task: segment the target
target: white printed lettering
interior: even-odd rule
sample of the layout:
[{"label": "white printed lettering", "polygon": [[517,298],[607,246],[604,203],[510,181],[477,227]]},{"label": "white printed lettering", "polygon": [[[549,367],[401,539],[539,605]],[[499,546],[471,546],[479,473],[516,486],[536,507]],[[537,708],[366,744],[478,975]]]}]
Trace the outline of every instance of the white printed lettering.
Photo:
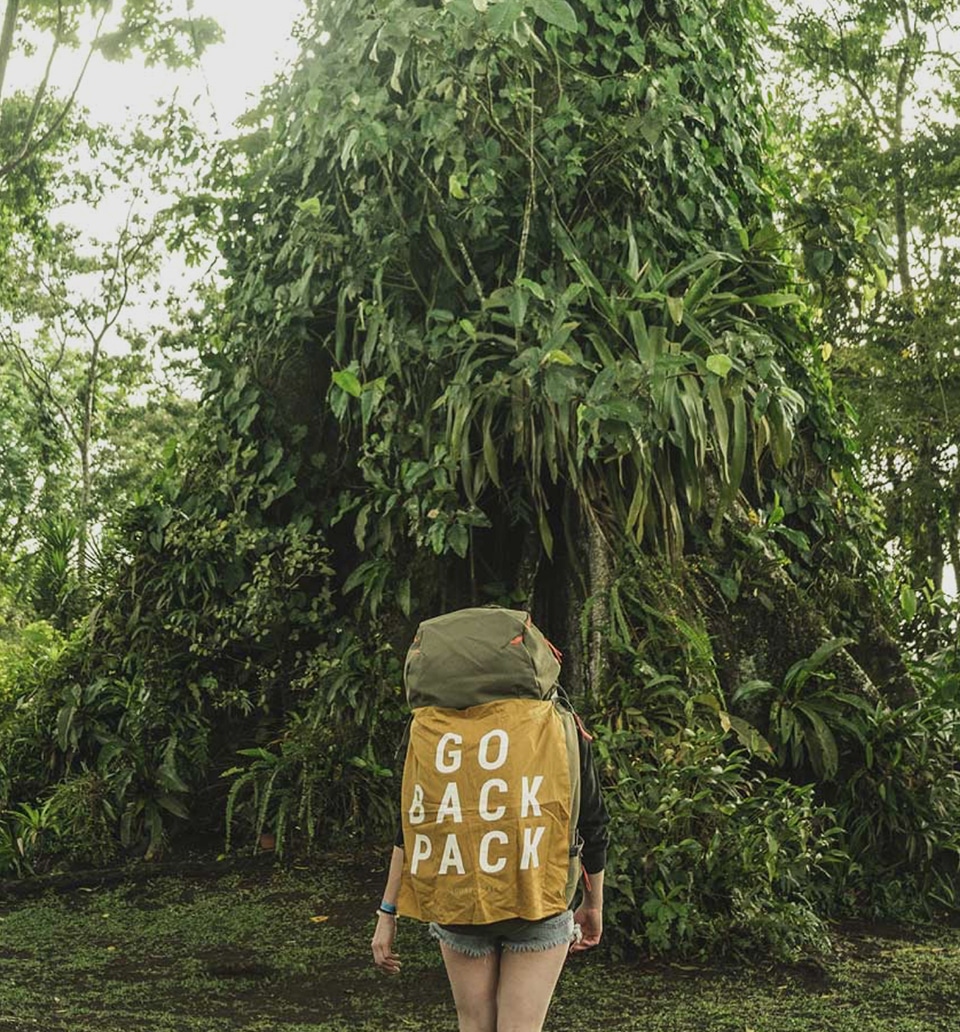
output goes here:
[{"label": "white printed lettering", "polygon": [[494,863],[490,863],[489,850],[491,842],[495,840],[504,845],[508,842],[508,836],[504,831],[494,830],[485,834],[481,840],[479,851],[479,864],[482,872],[489,874],[495,874],[503,870],[507,862],[506,858],[502,857]]},{"label": "white printed lettering", "polygon": [[520,865],[521,870],[535,869],[539,867],[538,847],[545,830],[545,826],[539,826],[534,829],[529,827],[524,828],[523,850]]},{"label": "white printed lettering", "polygon": [[491,810],[489,806],[489,795],[491,791],[496,790],[503,793],[509,789],[507,783],[501,779],[492,779],[487,781],[482,785],[479,798],[479,812],[482,819],[486,821],[493,821],[501,819],[506,814],[506,808],[503,804]]},{"label": "white printed lettering", "polygon": [[528,777],[523,775],[522,782],[522,794],[521,817],[526,818],[532,808],[533,816],[541,817],[541,808],[536,795],[542,784],[543,780],[543,775],[536,775],[533,780],[532,787]]},{"label": "white printed lettering", "polygon": [[449,782],[446,787],[437,814],[436,823],[440,824],[448,815],[456,823],[462,823],[462,814],[458,786],[457,782]]},{"label": "white printed lettering", "polygon": [[416,875],[421,861],[428,859],[431,856],[432,850],[430,839],[424,834],[417,834],[415,837],[414,847],[410,870],[412,875]]},{"label": "white printed lettering", "polygon": [[447,732],[439,740],[436,752],[436,768],[439,773],[453,773],[460,768],[462,760],[462,753],[460,749],[451,749],[445,755],[448,745],[462,745],[462,736],[453,732]]},{"label": "white printed lettering", "polygon": [[412,801],[408,812],[409,820],[412,825],[416,825],[422,823],[425,818],[425,812],[423,803],[424,797],[424,790],[422,784],[416,783],[414,785]]},{"label": "white printed lettering", "polygon": [[[496,770],[506,762],[509,744],[509,738],[506,731],[502,729],[494,729],[481,736],[478,747],[478,763],[484,770]],[[490,759],[488,755],[489,745],[495,738],[499,743],[498,751],[494,759]]]},{"label": "white printed lettering", "polygon": [[456,872],[461,875],[465,873],[462,856],[456,834],[451,833],[447,835],[442,858],[440,864],[438,874],[445,875],[451,866]]}]

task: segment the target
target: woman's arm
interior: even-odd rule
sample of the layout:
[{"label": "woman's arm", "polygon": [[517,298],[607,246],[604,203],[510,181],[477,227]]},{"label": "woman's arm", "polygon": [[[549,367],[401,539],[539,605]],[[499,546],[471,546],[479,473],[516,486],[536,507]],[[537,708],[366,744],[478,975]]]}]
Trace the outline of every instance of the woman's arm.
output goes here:
[{"label": "woman's arm", "polygon": [[571,947],[571,952],[580,952],[597,945],[602,937],[603,883],[607,849],[609,842],[608,824],[610,820],[603,800],[600,782],[589,741],[581,735],[579,739],[581,770],[581,806],[578,827],[584,841],[582,857],[584,894],[581,904],[573,916],[582,933],[580,941]]},{"label": "woman's arm", "polygon": [[[377,923],[371,945],[375,964],[385,973],[393,975],[399,974],[401,962],[393,950],[397,927],[397,914],[388,914],[378,908],[377,915]],[[399,894],[404,858],[404,851],[400,846],[394,846],[391,857],[386,884],[382,898],[384,903],[395,908]]]},{"label": "woman's arm", "polygon": [[574,915],[574,921],[581,929],[581,939],[571,946],[571,952],[581,952],[599,944],[603,929],[602,911],[603,907],[603,882],[604,872],[602,870],[584,875],[584,895],[581,903]]}]

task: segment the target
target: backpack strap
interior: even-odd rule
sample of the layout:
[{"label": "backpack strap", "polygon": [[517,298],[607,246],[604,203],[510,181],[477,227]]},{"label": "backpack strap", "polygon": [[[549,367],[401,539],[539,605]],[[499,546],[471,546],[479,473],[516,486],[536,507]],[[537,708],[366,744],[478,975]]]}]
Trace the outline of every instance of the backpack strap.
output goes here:
[{"label": "backpack strap", "polygon": [[571,904],[576,893],[581,873],[581,857],[583,842],[578,830],[581,794],[581,777],[579,737],[582,725],[571,706],[558,692],[554,702],[556,710],[560,717],[564,730],[571,790],[570,838],[568,876],[565,890],[567,905]]}]

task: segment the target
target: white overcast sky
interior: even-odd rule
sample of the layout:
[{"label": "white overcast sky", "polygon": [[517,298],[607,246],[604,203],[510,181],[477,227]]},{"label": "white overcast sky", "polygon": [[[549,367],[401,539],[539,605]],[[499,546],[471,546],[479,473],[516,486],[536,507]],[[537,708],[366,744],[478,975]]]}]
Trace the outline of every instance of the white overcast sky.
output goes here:
[{"label": "white overcast sky", "polygon": [[[158,103],[168,103],[175,93],[179,104],[192,111],[197,124],[212,135],[234,136],[234,121],[256,103],[260,90],[297,57],[291,29],[309,0],[191,0],[177,0],[185,17],[191,7],[196,15],[213,17],[223,28],[224,41],[205,50],[198,67],[189,69],[146,68],[137,57],[124,62],[109,62],[97,53],[91,61],[77,96],[78,104],[89,111],[91,122],[120,126],[156,112]],[[163,320],[161,295],[155,289],[172,290],[187,298],[202,270],[189,270],[178,255],[170,255],[165,262],[158,285],[152,282],[137,283],[131,293],[123,321],[130,325],[146,327]],[[119,194],[105,197],[95,209],[75,204],[57,210],[58,217],[76,226],[92,239],[112,236],[111,225],[121,226],[127,214],[129,199]],[[16,52],[12,55],[4,92],[20,88],[32,94],[40,81],[49,52],[49,39],[44,37],[32,58]],[[87,51],[60,51],[53,66],[50,83],[62,96],[70,94]],[[104,342],[108,350],[121,352],[127,349],[121,338],[113,334]],[[138,203],[143,209],[151,208],[149,194]],[[31,323],[19,327],[28,339]],[[78,281],[77,290],[82,294],[88,287]],[[92,37],[93,21],[88,26]]]},{"label": "white overcast sky", "polygon": [[[233,121],[254,102],[260,89],[294,58],[297,51],[291,40],[291,28],[305,6],[305,0],[179,0],[185,17],[191,6],[195,15],[214,17],[224,29],[224,42],[206,49],[198,69],[144,68],[140,61],[108,62],[95,55],[77,97],[80,104],[89,109],[95,121],[121,125],[128,117],[152,111],[158,98],[169,99],[175,89],[182,104],[193,107],[200,120],[215,117],[221,131],[229,135]],[[37,84],[46,52],[29,61],[14,56],[9,72],[9,86],[27,88]],[[83,55],[62,51],[54,65],[52,81],[60,90],[70,90]]]}]

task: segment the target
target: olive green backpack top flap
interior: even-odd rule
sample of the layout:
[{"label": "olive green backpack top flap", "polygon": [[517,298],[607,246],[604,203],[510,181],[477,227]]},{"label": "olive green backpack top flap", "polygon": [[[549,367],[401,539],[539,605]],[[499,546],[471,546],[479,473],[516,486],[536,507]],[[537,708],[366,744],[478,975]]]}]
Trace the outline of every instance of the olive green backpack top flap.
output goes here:
[{"label": "olive green backpack top flap", "polygon": [[412,709],[427,706],[461,709],[505,698],[547,699],[555,692],[560,671],[560,663],[555,649],[533,623],[528,613],[499,607],[484,607],[459,610],[421,622],[407,655],[404,673],[407,698]]}]

